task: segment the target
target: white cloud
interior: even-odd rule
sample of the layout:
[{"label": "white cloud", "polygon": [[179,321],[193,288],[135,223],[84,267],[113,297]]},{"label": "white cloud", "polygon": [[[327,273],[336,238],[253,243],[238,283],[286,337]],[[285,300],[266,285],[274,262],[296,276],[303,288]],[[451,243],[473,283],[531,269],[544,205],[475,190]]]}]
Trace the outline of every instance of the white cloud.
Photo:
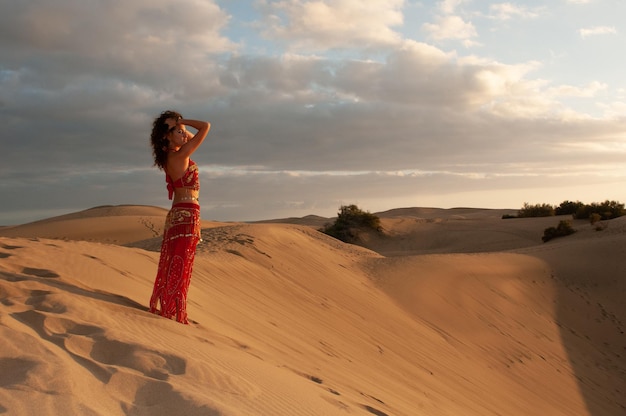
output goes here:
[{"label": "white cloud", "polygon": [[403,24],[402,8],[405,0],[368,0],[367,2],[350,0],[284,0],[282,1],[263,1],[258,3],[266,16],[261,29],[266,37],[287,42],[287,47],[293,50],[304,49],[319,50],[337,48],[377,46],[398,43],[402,37],[391,28]]},{"label": "white cloud", "polygon": [[435,19],[435,23],[425,23],[422,28],[428,33],[432,39],[437,40],[455,39],[456,40],[470,40],[478,36],[474,25],[470,22],[465,22],[460,16],[440,16]]},{"label": "white cloud", "polygon": [[594,27],[583,28],[578,31],[583,39],[590,36],[602,35],[613,34],[617,34],[617,31],[615,27],[603,26],[598,26]]},{"label": "white cloud", "polygon": [[[604,113],[604,117],[612,119],[622,120],[626,119],[626,101],[613,101],[615,102],[603,103],[597,104],[603,109]],[[626,142],[626,137],[622,137],[622,143]]]},{"label": "white cloud", "polygon": [[513,17],[534,18],[539,16],[539,12],[536,10],[531,10],[525,6],[521,6],[510,3],[500,3],[496,4],[490,5],[490,10],[492,17],[501,20],[507,20]]},{"label": "white cloud", "polygon": [[439,2],[438,7],[441,13],[446,14],[454,14],[458,6],[462,5],[462,4],[467,2],[467,0],[443,0]]},{"label": "white cloud", "polygon": [[577,87],[569,85],[562,85],[557,87],[549,88],[547,91],[547,93],[555,97],[592,97],[598,94],[598,92],[607,90],[608,86],[606,83],[602,83],[597,81],[594,81],[584,87]]}]

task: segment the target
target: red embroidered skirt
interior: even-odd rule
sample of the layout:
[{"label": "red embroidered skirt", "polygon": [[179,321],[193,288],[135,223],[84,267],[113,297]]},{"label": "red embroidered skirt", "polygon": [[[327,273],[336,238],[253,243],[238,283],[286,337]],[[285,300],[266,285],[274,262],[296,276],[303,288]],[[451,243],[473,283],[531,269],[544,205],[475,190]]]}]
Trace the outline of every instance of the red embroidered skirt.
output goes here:
[{"label": "red embroidered skirt", "polygon": [[174,205],[167,215],[166,219],[158,269],[150,302],[150,312],[163,316],[169,319],[174,318],[180,323],[188,324],[186,308],[188,290],[190,282],[197,243],[200,241],[200,210],[198,205],[189,203],[179,203]]}]

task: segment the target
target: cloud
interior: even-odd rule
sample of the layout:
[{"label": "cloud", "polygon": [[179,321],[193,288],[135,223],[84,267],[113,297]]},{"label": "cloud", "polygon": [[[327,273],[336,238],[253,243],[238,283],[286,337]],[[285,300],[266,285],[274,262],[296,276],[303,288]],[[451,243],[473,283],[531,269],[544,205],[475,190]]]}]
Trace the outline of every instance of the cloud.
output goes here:
[{"label": "cloud", "polygon": [[125,83],[143,86],[162,83],[166,90],[192,94],[201,90],[208,91],[214,88],[211,77],[196,81],[192,87],[184,82],[199,72],[210,74],[214,69],[205,55],[236,50],[236,45],[219,33],[228,22],[228,17],[214,2],[195,0],[182,0],[176,3],[164,0],[126,2],[119,0],[102,3],[83,3],[66,0],[53,2],[11,2],[3,10],[4,16],[0,40],[4,70],[17,72],[22,79],[43,94],[49,89],[70,88],[78,83],[102,82],[95,79],[121,80]]},{"label": "cloud", "polygon": [[266,38],[283,41],[290,50],[320,50],[355,47],[374,47],[397,43],[401,40],[401,36],[391,28],[402,25],[404,0],[370,0],[366,2],[357,2],[350,0],[318,0],[314,1],[295,0],[263,1],[258,3],[264,14],[262,25],[258,25]]},{"label": "cloud", "polygon": [[[424,31],[428,33],[431,38],[437,41],[451,39],[467,41],[471,41],[471,39],[477,37],[477,33],[474,25],[470,22],[465,22],[461,17],[448,15],[450,16],[441,16],[436,18],[434,23],[425,23],[423,26]],[[475,43],[472,42],[467,45],[470,46]]]},{"label": "cloud", "polygon": [[606,83],[602,83],[597,81],[595,81],[584,87],[580,87],[565,85],[549,88],[547,92],[552,95],[559,97],[592,97],[598,94],[599,92],[607,90],[608,87]]},{"label": "cloud", "polygon": [[[245,46],[226,37],[233,30],[232,15],[207,0],[107,2],[106,6],[60,0],[56,3],[14,0],[4,7],[0,20],[0,123],[3,127],[0,223],[11,215],[44,215],[37,207],[47,207],[50,213],[109,204],[137,203],[166,206],[163,172],[153,167],[148,140],[152,119],[166,108],[176,108],[188,117],[211,120],[212,129],[207,140],[193,157],[201,166],[203,216],[214,219],[255,219],[314,213],[333,214],[341,203],[368,202],[367,210],[383,209],[382,203],[420,204],[439,199],[452,203],[454,193],[491,189],[493,199],[509,191],[511,199],[500,206],[522,206],[511,190],[574,183],[591,187],[601,182],[598,175],[615,173],[625,157],[621,132],[626,130],[621,97],[599,107],[609,118],[601,122],[574,111],[564,104],[563,97],[593,99],[607,93],[609,82],[559,83],[537,77],[543,63],[532,60],[511,63],[442,49],[431,43],[405,38],[394,30],[402,26],[404,1],[288,1],[260,2],[258,22],[268,25],[251,27],[255,36],[266,35],[272,51],[263,55],[247,53]],[[423,26],[434,39],[476,42],[477,28],[454,14],[465,1],[439,2],[434,21]],[[584,177],[571,182],[571,166],[584,166]]]},{"label": "cloud", "polygon": [[594,27],[583,28],[579,30],[579,34],[580,34],[582,38],[586,38],[590,36],[602,35],[613,34],[617,34],[617,31],[615,27],[603,26],[598,26]]},{"label": "cloud", "polygon": [[437,7],[438,15],[434,16],[434,21],[422,24],[422,30],[428,34],[429,38],[437,42],[448,40],[455,40],[459,41],[466,47],[471,47],[481,45],[474,40],[478,35],[475,27],[471,22],[467,22],[457,13],[457,9],[463,4],[469,2],[466,0],[443,0],[438,3]]},{"label": "cloud", "polygon": [[529,18],[537,18],[540,14],[538,10],[530,10],[528,7],[516,5],[511,3],[500,3],[498,4],[493,4],[489,6],[490,11],[490,15],[494,18],[500,20],[508,20],[514,17]]},{"label": "cloud", "polygon": [[604,117],[612,119],[624,119],[624,115],[626,114],[626,101],[615,101],[611,102],[598,104],[603,109],[604,113]]},{"label": "cloud", "polygon": [[454,14],[459,6],[467,2],[469,0],[443,0],[438,3],[438,8],[441,13],[447,15]]}]

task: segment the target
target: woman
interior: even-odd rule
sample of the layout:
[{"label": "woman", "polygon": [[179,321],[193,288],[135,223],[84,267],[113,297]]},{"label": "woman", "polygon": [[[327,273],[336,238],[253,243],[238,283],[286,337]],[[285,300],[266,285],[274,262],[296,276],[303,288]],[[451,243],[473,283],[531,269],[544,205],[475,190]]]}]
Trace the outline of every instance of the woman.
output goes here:
[{"label": "woman", "polygon": [[[191,276],[196,247],[200,239],[199,177],[197,165],[189,158],[201,144],[207,135],[211,124],[203,121],[184,119],[181,114],[173,111],[164,111],[153,123],[151,138],[155,165],[160,169],[165,171],[169,197],[172,201],[172,207],[166,218],[159,264],[150,303],[150,312],[169,318],[175,318],[179,323],[188,324],[186,308],[187,294]],[[187,131],[186,125],[198,131],[194,135]]]}]

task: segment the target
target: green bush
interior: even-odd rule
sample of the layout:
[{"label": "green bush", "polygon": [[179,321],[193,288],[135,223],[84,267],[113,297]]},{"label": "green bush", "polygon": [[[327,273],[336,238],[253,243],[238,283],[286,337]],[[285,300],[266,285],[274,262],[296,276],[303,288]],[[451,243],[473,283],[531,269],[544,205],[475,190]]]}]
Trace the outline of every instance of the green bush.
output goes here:
[{"label": "green bush", "polygon": [[586,205],[581,205],[574,214],[574,219],[590,219],[593,214],[599,215],[601,220],[607,220],[617,218],[626,214],[626,210],[624,208],[624,204],[617,201],[611,201],[607,200],[602,203],[594,203]]},{"label": "green bush", "polygon": [[545,229],[542,239],[544,243],[554,238],[566,236],[574,233],[576,231],[572,227],[569,221],[561,220],[557,227],[550,227]]},{"label": "green bush", "polygon": [[562,202],[559,206],[555,208],[555,215],[575,215],[578,210],[582,207],[584,207],[583,203],[579,201],[574,202],[566,200],[567,201]]},{"label": "green bush", "polygon": [[375,215],[361,210],[355,205],[341,206],[337,218],[333,224],[327,224],[321,231],[326,234],[345,242],[350,243],[358,242],[360,232],[366,230],[372,230],[376,232],[381,232],[382,228],[380,224],[380,219]]},{"label": "green bush", "polygon": [[503,219],[516,218],[541,217],[560,215],[572,215],[572,219],[589,219],[594,214],[599,215],[601,220],[607,220],[626,215],[626,210],[623,203],[607,200],[601,203],[597,203],[585,204],[579,201],[574,202],[566,200],[556,207],[546,203],[532,205],[528,203],[524,203],[523,207],[518,211],[517,216],[506,214],[502,216]]},{"label": "green bush", "polygon": [[523,206],[518,212],[518,218],[535,217],[540,217],[555,216],[555,209],[552,205],[548,204],[539,204],[531,205],[525,202]]},{"label": "green bush", "polygon": [[595,213],[592,213],[589,218],[590,223],[593,228],[597,231],[601,231],[607,228],[609,224],[605,222],[601,222],[602,218],[599,214]]}]

